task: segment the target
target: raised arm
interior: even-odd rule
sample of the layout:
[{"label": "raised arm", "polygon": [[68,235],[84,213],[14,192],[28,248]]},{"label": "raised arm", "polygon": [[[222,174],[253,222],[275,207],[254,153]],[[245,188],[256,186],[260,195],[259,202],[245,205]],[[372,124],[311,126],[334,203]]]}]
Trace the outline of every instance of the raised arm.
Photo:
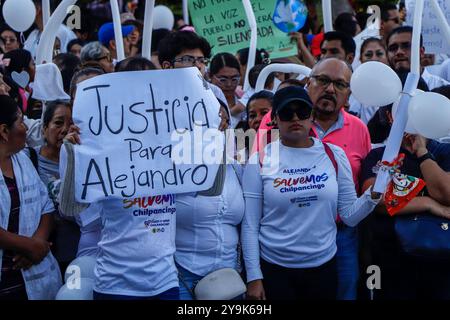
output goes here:
[{"label": "raised arm", "polygon": [[243,185],[245,204],[245,215],[242,223],[241,238],[243,253],[247,275],[248,289],[247,296],[251,299],[265,299],[265,296],[261,280],[263,277],[260,266],[260,248],[259,244],[260,222],[262,217],[263,209],[262,181],[259,171],[259,164],[248,164],[245,169],[243,179]]}]

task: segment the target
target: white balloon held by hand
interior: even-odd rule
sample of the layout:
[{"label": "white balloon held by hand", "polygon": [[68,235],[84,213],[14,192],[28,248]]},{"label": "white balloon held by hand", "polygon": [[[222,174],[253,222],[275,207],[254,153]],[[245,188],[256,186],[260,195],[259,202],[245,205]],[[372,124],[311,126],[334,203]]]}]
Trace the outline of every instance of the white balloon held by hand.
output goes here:
[{"label": "white balloon held by hand", "polygon": [[402,84],[400,79],[396,73],[388,66],[380,62],[375,61],[371,61],[363,64],[358,67],[353,74],[350,83],[352,93],[358,101],[364,105],[371,106],[383,106],[388,105],[396,101],[399,96],[402,89]]},{"label": "white balloon held by hand", "polygon": [[440,94],[432,92],[423,92],[411,98],[408,109],[409,109],[408,115],[412,125],[417,131],[421,135],[427,138],[434,139],[438,139],[447,136],[450,131],[450,100],[444,96]]}]

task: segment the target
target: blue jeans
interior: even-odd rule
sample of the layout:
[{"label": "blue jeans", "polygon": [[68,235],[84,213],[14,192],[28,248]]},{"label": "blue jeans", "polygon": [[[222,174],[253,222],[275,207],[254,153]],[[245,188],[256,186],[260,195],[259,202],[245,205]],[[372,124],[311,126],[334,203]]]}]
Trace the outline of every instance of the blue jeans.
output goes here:
[{"label": "blue jeans", "polygon": [[[193,292],[196,285],[203,277],[195,274],[187,270],[180,266],[181,265],[176,264],[179,274],[179,296],[180,300],[195,300],[195,298],[191,292]],[[243,300],[244,297],[242,295],[231,299],[234,300]]]},{"label": "blue jeans", "polygon": [[93,299],[96,300],[179,300],[179,287],[175,287],[154,296],[145,297],[121,295],[105,294],[94,291],[93,294]]},{"label": "blue jeans", "polygon": [[177,266],[179,274],[179,296],[180,300],[194,300],[194,296],[191,294],[191,290],[193,292],[195,286],[203,277],[195,274],[183,268],[179,265],[177,263]]},{"label": "blue jeans", "polygon": [[336,256],[337,260],[338,280],[338,289],[337,300],[356,300],[357,296],[357,288],[359,276],[358,251],[358,239],[356,227],[351,227],[344,225],[338,227],[336,240],[337,244],[337,252]]}]

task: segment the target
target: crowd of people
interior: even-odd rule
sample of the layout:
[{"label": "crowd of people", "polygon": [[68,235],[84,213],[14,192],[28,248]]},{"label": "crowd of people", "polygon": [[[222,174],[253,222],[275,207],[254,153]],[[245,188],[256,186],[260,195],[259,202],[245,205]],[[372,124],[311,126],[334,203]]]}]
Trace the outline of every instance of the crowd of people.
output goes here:
[{"label": "crowd of people", "polygon": [[[298,49],[296,61],[311,68],[311,74],[304,78],[294,74],[275,72],[268,76],[262,91],[255,91],[257,77],[268,64],[286,60],[274,59],[262,48],[256,51],[255,64],[249,71],[249,90],[243,89],[249,55],[248,47],[234,53],[220,52],[211,57],[211,44],[196,33],[194,28],[180,23],[172,30],[153,30],[151,61],[141,56],[143,23],[129,12],[122,14],[122,30],[125,59],[119,62],[113,22],[107,21],[100,26],[95,40],[62,24],[55,40],[53,60],[62,77],[61,99],[46,102],[33,98],[33,91],[47,84],[36,78],[36,51],[43,28],[41,1],[33,1],[37,8],[35,25],[25,38],[4,23],[0,30],[0,71],[0,300],[54,299],[61,286],[66,268],[75,258],[88,256],[96,259],[93,298],[97,300],[189,300],[196,299],[196,286],[208,274],[226,268],[234,269],[247,287],[234,299],[277,300],[312,299],[344,300],[436,298],[450,300],[450,257],[444,253],[437,257],[411,255],[403,249],[396,232],[396,221],[407,216],[428,215],[450,220],[450,146],[444,136],[439,142],[416,134],[404,133],[400,152],[406,155],[399,172],[424,180],[427,186],[394,216],[389,215],[384,195],[373,191],[376,174],[394,118],[392,106],[369,106],[361,103],[351,94],[350,83],[355,64],[377,61],[390,66],[404,82],[411,66],[412,27],[403,25],[398,7],[390,4],[382,8],[380,36],[364,39],[358,53],[354,38],[364,27],[366,22],[352,13],[344,13],[335,18],[334,31],[324,32],[319,28],[290,34]],[[74,145],[81,144],[79,128],[73,124],[72,113],[78,84],[88,79],[115,72],[183,68],[197,67],[220,104],[220,129],[251,130],[258,134],[255,140],[236,150],[232,160],[220,166],[213,186],[208,190],[181,194],[149,195],[138,199],[108,199],[86,204],[76,203],[73,190],[75,165]],[[437,68],[428,68],[430,62],[421,43],[421,76],[418,89],[435,92],[450,98],[449,57]],[[129,214],[135,204],[156,196],[162,200],[153,206],[170,208],[158,217],[168,222],[165,232],[152,233],[143,227],[148,217]],[[373,264],[381,269],[381,288],[368,288],[366,268]],[[275,170],[267,167],[274,147],[279,151],[279,162]],[[12,74],[24,72],[30,76],[27,83],[18,82]],[[258,138],[269,130],[268,144],[260,144]]]}]

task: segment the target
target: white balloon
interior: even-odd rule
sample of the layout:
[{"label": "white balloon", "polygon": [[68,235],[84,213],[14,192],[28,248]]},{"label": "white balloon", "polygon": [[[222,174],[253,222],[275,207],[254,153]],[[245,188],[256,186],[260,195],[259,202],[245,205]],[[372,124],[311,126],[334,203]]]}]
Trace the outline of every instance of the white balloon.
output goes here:
[{"label": "white balloon", "polygon": [[402,84],[400,79],[396,73],[388,66],[380,62],[370,61],[359,66],[352,75],[350,83],[352,93],[361,104],[369,106],[384,106],[393,103],[398,97],[402,89]]},{"label": "white balloon", "polygon": [[96,258],[89,256],[83,256],[77,258],[73,260],[67,268],[65,272],[64,279],[67,283],[68,278],[77,276],[83,278],[95,279],[94,270],[96,262]]},{"label": "white balloon", "polygon": [[153,29],[165,29],[172,30],[175,21],[174,16],[171,10],[167,7],[163,5],[159,5],[154,7],[153,14]]},{"label": "white balloon", "polygon": [[67,283],[62,286],[59,290],[54,300],[93,300],[93,292],[94,280],[87,278],[81,278],[77,281],[74,281],[69,284]]},{"label": "white balloon", "polygon": [[[414,134],[418,134],[417,130],[414,128],[411,122],[410,117],[410,113],[412,109],[411,106],[408,106],[408,120],[405,128],[405,132],[407,133]],[[401,97],[399,97],[396,102],[395,101],[392,107],[392,116],[395,121],[396,117],[396,114]],[[412,96],[414,96],[418,94],[425,92],[424,91],[419,89],[415,89],[412,94]]]},{"label": "white balloon", "polygon": [[36,16],[36,9],[34,3],[30,0],[7,0],[3,6],[3,15],[6,22],[11,28],[18,32],[22,32],[30,28],[34,21]]},{"label": "white balloon", "polygon": [[406,125],[405,130],[406,133],[415,134],[419,134],[419,133],[413,126],[410,120],[408,118],[408,121]]},{"label": "white balloon", "polygon": [[432,92],[423,92],[411,98],[409,106],[409,111],[408,113],[413,127],[417,130],[419,134],[427,138],[434,139],[438,139],[447,136],[450,130],[450,100],[444,96],[440,94]]}]

